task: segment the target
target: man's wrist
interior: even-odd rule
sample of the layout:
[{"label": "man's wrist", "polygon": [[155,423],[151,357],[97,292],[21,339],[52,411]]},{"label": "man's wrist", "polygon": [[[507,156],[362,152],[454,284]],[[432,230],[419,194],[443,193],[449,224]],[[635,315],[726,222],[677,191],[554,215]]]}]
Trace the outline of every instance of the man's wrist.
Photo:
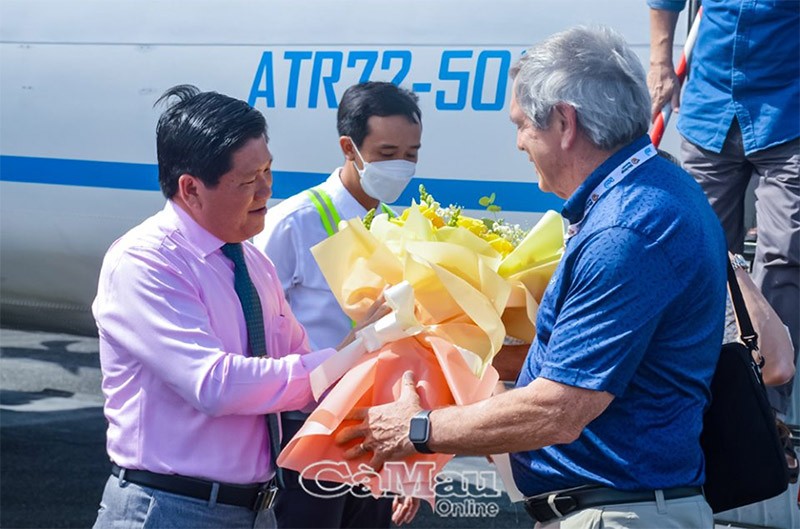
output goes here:
[{"label": "man's wrist", "polygon": [[436,453],[428,446],[431,436],[431,432],[430,415],[432,410],[422,410],[413,416],[410,421],[408,438],[418,453],[431,454]]},{"label": "man's wrist", "polygon": [[673,62],[671,57],[667,58],[662,57],[658,58],[653,57],[655,58],[651,58],[649,63],[651,69],[665,69],[670,71],[674,71],[674,67]]}]

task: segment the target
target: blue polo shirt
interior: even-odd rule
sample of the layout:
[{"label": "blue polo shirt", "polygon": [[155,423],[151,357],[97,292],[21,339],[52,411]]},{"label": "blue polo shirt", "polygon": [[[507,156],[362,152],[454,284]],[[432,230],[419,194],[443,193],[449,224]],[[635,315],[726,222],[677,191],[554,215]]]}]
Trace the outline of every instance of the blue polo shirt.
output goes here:
[{"label": "blue polo shirt", "polygon": [[619,151],[594,171],[566,202],[562,213],[572,224],[583,219],[581,230],[567,242],[565,253],[544,294],[536,321],[537,332],[516,385],[522,387],[539,377],[576,387],[612,393],[615,397],[608,408],[587,426],[576,442],[512,455],[512,465],[517,486],[526,496],[588,484],[599,484],[627,491],[701,485],[704,480],[704,466],[699,437],[722,338],[726,291],[726,248],[722,229],[698,184],[682,169],[658,156],[642,163],[601,197],[584,218],[584,206],[589,195],[613,169],[650,142],[645,135]]},{"label": "blue polo shirt", "polygon": [[[720,152],[733,119],[737,119],[741,128],[745,154],[750,154],[800,137],[800,39],[797,32],[800,27],[800,0],[703,0],[703,13],[696,42],[692,54],[688,80],[682,96],[677,128],[684,137],[694,144],[716,153]],[[647,0],[650,8],[677,11],[684,9],[686,0]]]}]

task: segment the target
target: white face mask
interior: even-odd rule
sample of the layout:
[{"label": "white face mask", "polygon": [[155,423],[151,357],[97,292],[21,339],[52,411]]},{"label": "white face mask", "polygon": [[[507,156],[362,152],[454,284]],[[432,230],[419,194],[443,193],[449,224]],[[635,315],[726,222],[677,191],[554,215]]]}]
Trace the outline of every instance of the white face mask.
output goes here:
[{"label": "white face mask", "polygon": [[416,164],[407,160],[396,159],[367,163],[351,139],[354,148],[363,165],[363,169],[359,169],[354,163],[356,169],[360,176],[362,188],[366,194],[375,199],[385,203],[392,203],[397,200],[415,174]]}]

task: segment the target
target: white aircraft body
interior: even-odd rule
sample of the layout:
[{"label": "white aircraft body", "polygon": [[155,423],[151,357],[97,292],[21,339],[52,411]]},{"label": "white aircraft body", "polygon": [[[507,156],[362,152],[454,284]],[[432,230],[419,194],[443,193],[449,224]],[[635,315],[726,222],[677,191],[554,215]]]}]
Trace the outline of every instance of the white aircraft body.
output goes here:
[{"label": "white aircraft body", "polygon": [[[538,190],[533,165],[515,148],[515,129],[507,119],[511,85],[507,70],[530,44],[576,24],[606,24],[621,31],[647,65],[649,49],[649,13],[645,0],[339,0],[253,0],[176,2],[155,0],[1,0],[0,5],[0,286],[3,323],[85,333],[96,332],[90,311],[103,253],[117,237],[163,207],[165,200],[158,188],[154,130],[161,109],[152,105],[172,85],[188,83],[243,99],[266,115],[274,161],[273,203],[323,180],[342,160],[336,133],[336,104],[347,87],[362,80],[387,80],[417,92],[423,115],[423,144],[416,178],[396,204],[408,205],[421,182],[442,202],[477,210],[479,197],[495,193],[505,219],[529,225],[546,209],[560,210],[561,200]],[[661,146],[677,153],[677,137],[672,126]],[[675,42],[677,56],[684,40]]]}]

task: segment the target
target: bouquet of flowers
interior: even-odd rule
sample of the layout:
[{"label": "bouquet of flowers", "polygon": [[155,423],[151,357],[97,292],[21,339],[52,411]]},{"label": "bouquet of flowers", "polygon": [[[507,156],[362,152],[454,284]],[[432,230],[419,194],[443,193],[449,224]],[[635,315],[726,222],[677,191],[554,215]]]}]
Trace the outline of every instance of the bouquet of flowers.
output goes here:
[{"label": "bouquet of flowers", "polygon": [[[431,409],[454,404],[467,404],[490,397],[499,376],[490,364],[508,336],[530,343],[535,333],[535,318],[541,296],[563,252],[563,222],[559,214],[550,211],[528,232],[498,220],[467,218],[457,206],[442,207],[420,185],[420,199],[398,217],[371,213],[363,220],[342,221],[339,232],[312,248],[312,252],[344,312],[357,322],[387,287],[407,284],[408,308],[392,320],[406,330],[352,355],[343,351],[332,362],[347,362],[346,371],[282,453],[277,464],[299,471],[305,477],[367,486],[376,497],[386,491],[433,499],[434,476],[453,456],[445,454],[414,455],[404,468],[423,462],[436,468],[430,473],[392,475],[388,464],[378,473],[367,466],[370,456],[344,462],[343,453],[351,447],[337,445],[333,439],[340,429],[351,424],[346,418],[352,409],[390,403],[398,398],[402,373],[413,370],[424,409]],[[493,196],[481,198],[481,203],[493,212],[498,210]]]}]

